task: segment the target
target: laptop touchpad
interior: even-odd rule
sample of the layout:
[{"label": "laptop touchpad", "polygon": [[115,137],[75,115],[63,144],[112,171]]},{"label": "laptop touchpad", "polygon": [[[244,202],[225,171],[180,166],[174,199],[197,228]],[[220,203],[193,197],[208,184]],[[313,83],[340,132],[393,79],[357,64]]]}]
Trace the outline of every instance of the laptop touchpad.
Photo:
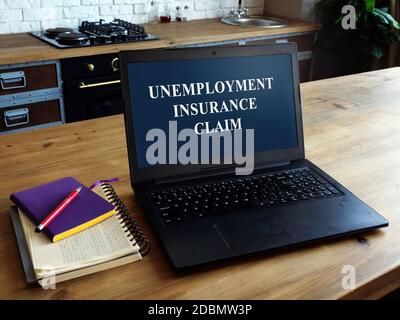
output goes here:
[{"label": "laptop touchpad", "polygon": [[271,238],[277,237],[279,238],[284,237],[288,237],[286,233],[280,225],[274,221],[268,218],[260,218],[256,219],[241,220],[233,222],[218,224],[214,226],[225,242],[229,247],[234,247],[249,244],[255,241],[264,240]]}]

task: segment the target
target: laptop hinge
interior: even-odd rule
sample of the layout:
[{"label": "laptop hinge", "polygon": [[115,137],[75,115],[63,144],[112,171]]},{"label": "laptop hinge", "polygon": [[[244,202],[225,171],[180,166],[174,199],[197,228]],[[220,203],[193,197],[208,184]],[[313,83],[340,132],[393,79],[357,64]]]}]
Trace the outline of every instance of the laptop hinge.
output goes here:
[{"label": "laptop hinge", "polygon": [[[189,180],[193,180],[210,177],[214,177],[226,174],[233,174],[237,166],[233,166],[229,165],[230,166],[223,166],[207,168],[202,169],[200,173],[193,173],[185,175],[181,175],[173,177],[159,178],[153,180],[156,185],[164,184],[168,184],[176,182],[180,182]],[[279,161],[275,162],[272,162],[259,165],[255,167],[254,171],[272,168],[277,167],[286,166],[291,164],[291,161]]]}]

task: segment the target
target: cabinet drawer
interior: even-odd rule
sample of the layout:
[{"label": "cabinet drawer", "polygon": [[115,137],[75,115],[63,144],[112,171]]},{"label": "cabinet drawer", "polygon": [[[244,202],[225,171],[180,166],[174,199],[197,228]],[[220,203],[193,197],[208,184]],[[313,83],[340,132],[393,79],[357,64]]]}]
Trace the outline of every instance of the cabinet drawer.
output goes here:
[{"label": "cabinet drawer", "polygon": [[313,49],[314,39],[314,33],[310,33],[312,34],[307,34],[295,36],[291,36],[275,38],[262,40],[254,40],[246,41],[246,44],[253,45],[269,44],[279,42],[285,41],[286,42],[294,42],[296,43],[298,48],[298,52],[306,51],[310,51]]},{"label": "cabinet drawer", "polygon": [[0,69],[0,96],[14,94],[24,92],[58,87],[59,85],[57,75],[57,66],[54,62],[50,64],[46,64],[30,66],[14,67],[4,69]]},{"label": "cabinet drawer", "polygon": [[7,132],[7,131],[47,124],[48,123],[58,122],[62,120],[60,109],[60,99],[55,100],[45,101],[30,104],[7,107],[0,109],[0,132]]}]

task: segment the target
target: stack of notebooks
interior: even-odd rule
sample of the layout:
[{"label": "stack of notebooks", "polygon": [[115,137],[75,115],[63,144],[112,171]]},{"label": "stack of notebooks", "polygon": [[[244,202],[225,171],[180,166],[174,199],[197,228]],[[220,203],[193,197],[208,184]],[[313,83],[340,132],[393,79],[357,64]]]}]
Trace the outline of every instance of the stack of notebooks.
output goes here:
[{"label": "stack of notebooks", "polygon": [[139,227],[115,192],[110,184],[101,184],[92,189],[83,187],[77,199],[72,202],[42,233],[36,233],[35,228],[43,218],[47,214],[72,190],[81,184],[73,178],[65,178],[31,189],[22,191],[11,195],[11,199],[17,206],[11,207],[11,215],[27,281],[30,284],[38,283],[43,286],[48,285],[48,278],[54,275],[57,283],[82,276],[134,262],[142,259],[150,250],[150,244]]}]

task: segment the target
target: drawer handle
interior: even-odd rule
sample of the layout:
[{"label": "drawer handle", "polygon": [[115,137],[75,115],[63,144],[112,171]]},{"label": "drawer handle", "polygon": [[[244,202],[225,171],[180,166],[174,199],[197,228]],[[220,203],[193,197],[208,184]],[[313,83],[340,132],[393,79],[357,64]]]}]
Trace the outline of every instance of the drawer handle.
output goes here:
[{"label": "drawer handle", "polygon": [[21,88],[25,88],[26,86],[26,79],[25,75],[23,71],[18,71],[16,72],[1,73],[0,76],[0,84],[2,89],[5,90],[9,90]]},{"label": "drawer handle", "polygon": [[96,87],[103,86],[111,85],[120,83],[122,81],[120,80],[113,80],[115,81],[99,82],[101,83],[85,84],[84,82],[80,82],[78,88],[81,89]]},{"label": "drawer handle", "polygon": [[23,108],[19,109],[11,110],[4,112],[4,119],[6,127],[13,127],[28,124],[30,120],[29,119],[29,109],[27,108]]}]

